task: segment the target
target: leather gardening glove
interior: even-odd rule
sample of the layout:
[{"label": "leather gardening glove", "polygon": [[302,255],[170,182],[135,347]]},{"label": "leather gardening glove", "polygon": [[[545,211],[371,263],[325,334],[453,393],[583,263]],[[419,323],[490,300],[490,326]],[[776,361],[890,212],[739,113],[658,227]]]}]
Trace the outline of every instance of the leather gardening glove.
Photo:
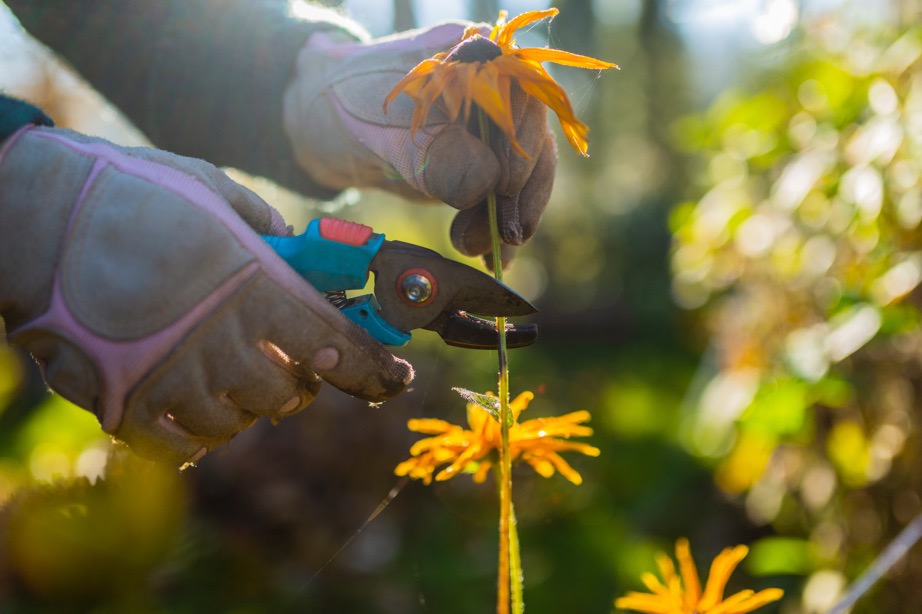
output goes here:
[{"label": "leather gardening glove", "polygon": [[556,165],[556,143],[547,121],[545,106],[514,87],[512,105],[517,137],[528,158],[513,151],[508,140],[497,130],[488,146],[461,124],[449,124],[439,109],[432,108],[427,125],[412,136],[410,126],[414,102],[404,94],[389,103],[386,114],[381,106],[394,85],[420,61],[457,44],[468,23],[448,23],[361,43],[338,33],[314,33],[299,55],[295,76],[284,97],[284,124],[299,164],[315,181],[337,190],[350,186],[384,188],[410,197],[439,199],[460,210],[452,225],[451,237],[456,249],[467,255],[490,255],[489,226],[485,199],[488,191],[496,190],[504,264],[512,255],[512,246],[522,245],[533,235],[550,196]]},{"label": "leather gardening glove", "polygon": [[95,413],[105,431],[122,440],[141,456],[174,462],[194,461],[264,416],[277,421],[305,408],[318,392],[322,379],[363,400],[382,401],[400,393],[412,378],[412,369],[339,313],[324,297],[287,266],[257,234],[288,234],[281,216],[261,199],[206,162],[147,148],[124,148],[66,130],[29,125],[0,143],[0,309],[10,341],[34,354],[50,387],[76,404]]}]

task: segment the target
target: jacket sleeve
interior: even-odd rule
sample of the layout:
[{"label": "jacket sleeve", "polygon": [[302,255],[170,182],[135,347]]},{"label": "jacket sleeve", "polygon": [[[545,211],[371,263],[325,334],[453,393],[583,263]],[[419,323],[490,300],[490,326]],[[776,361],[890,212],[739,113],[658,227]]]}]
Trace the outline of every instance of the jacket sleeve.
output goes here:
[{"label": "jacket sleeve", "polygon": [[6,96],[0,93],[0,148],[5,140],[24,126],[31,124],[49,126],[53,126],[54,122],[39,108],[25,101]]},{"label": "jacket sleeve", "polygon": [[288,1],[278,0],[53,0],[39,3],[32,0],[4,0],[27,31],[69,63],[117,107],[159,148],[267,177],[288,188],[310,196],[328,199],[336,193],[314,183],[296,164],[282,125],[282,102],[298,53],[311,34],[319,30],[338,30],[360,39],[362,32],[344,19],[297,19],[290,14]]}]

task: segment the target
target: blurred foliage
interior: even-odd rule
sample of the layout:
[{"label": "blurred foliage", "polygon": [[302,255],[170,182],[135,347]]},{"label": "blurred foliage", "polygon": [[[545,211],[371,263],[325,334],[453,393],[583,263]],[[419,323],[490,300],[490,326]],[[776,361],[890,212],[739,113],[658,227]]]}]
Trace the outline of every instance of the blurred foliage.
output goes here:
[{"label": "blurred foliage", "polygon": [[[716,483],[728,494],[740,497],[752,521],[804,540],[756,547],[752,565],[775,568],[765,557],[789,561],[789,572],[828,570],[854,577],[920,510],[919,432],[922,336],[919,331],[922,270],[922,187],[922,30],[914,27],[904,32],[860,32],[844,39],[840,30],[803,32],[801,51],[761,78],[755,89],[724,92],[706,113],[685,118],[675,125],[679,143],[693,158],[698,197],[672,211],[674,295],[683,305],[698,309],[709,346],[686,444],[697,454],[714,459]],[[874,605],[863,611],[917,611],[922,609],[922,594],[916,581],[922,571],[922,559],[916,554],[893,575],[893,584],[875,594]]]}]

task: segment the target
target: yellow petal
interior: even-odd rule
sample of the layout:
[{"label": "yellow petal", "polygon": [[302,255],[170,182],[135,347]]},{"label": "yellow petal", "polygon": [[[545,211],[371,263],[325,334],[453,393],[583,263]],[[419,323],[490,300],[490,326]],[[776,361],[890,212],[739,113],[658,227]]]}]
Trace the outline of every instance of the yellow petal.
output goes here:
[{"label": "yellow petal", "polygon": [[438,482],[448,478],[461,471],[472,461],[478,460],[490,451],[479,445],[475,444],[456,457],[449,467],[445,468],[441,473],[435,477]]},{"label": "yellow petal", "polygon": [[411,458],[399,464],[395,469],[395,475],[400,476],[407,476],[413,479],[422,479],[426,484],[431,483],[433,468],[427,459],[415,458]]},{"label": "yellow petal", "polygon": [[544,455],[565,478],[575,485],[580,485],[582,482],[582,476],[575,470],[560,456],[554,452],[545,453]]},{"label": "yellow petal", "polygon": [[411,455],[418,455],[428,451],[437,451],[444,450],[453,455],[453,449],[462,449],[468,445],[473,439],[468,432],[464,432],[459,430],[459,431],[448,436],[438,436],[426,438],[418,441],[414,443],[410,450]]},{"label": "yellow petal", "polygon": [[723,593],[730,576],[737,566],[748,553],[748,549],[744,544],[731,548],[725,548],[714,560],[709,571],[708,578],[699,606],[703,611],[712,608],[723,600]]},{"label": "yellow petal", "polygon": [[461,38],[462,42],[476,35],[480,35],[480,28],[476,26],[468,26],[464,31]]},{"label": "yellow petal", "polygon": [[641,575],[641,580],[644,584],[652,593],[665,597],[669,597],[670,595],[668,590],[655,575],[649,572],[646,572]]},{"label": "yellow petal", "polygon": [[407,428],[412,431],[427,434],[441,434],[453,428],[459,428],[445,420],[426,418],[420,419],[410,419],[407,424]]},{"label": "yellow petal", "polygon": [[532,419],[518,425],[518,429],[522,436],[547,437],[591,436],[594,431],[589,427],[578,424],[589,419],[589,413],[584,410],[561,416]]},{"label": "yellow petal", "polygon": [[395,475],[400,476],[404,476],[408,474],[416,465],[417,458],[412,458],[404,461],[399,464],[395,469]]},{"label": "yellow petal", "polygon": [[698,603],[701,593],[701,586],[697,570],[691,555],[688,539],[682,538],[676,541],[676,555],[685,591],[685,602],[690,608]]},{"label": "yellow petal", "polygon": [[737,593],[730,598],[717,604],[712,608],[706,610],[706,614],[727,614],[741,602],[749,597],[753,594],[753,590],[744,590]]},{"label": "yellow petal", "polygon": [[511,83],[508,76],[500,75],[494,62],[488,62],[481,67],[471,93],[473,100],[499,128],[519,154],[528,157],[516,140],[515,128],[511,110],[510,91]]},{"label": "yellow petal", "polygon": [[531,23],[538,21],[547,17],[552,17],[558,14],[558,9],[554,8],[537,11],[530,11],[517,16],[503,25],[500,30],[495,40],[501,48],[509,47],[513,42],[512,38],[515,31]]},{"label": "yellow petal", "polygon": [[[539,63],[522,61],[507,61],[502,64],[503,68],[511,75],[518,79],[518,83],[525,93],[537,99],[554,111],[560,122],[565,136],[570,144],[582,155],[587,156],[588,143],[586,137],[589,128],[578,120],[566,93]],[[493,62],[497,63],[507,57],[518,60],[512,56],[502,56]]]},{"label": "yellow petal", "polygon": [[730,606],[725,610],[724,614],[745,614],[753,611],[769,603],[779,600],[783,595],[783,590],[775,588],[760,591],[754,594],[750,591],[744,591],[741,593],[748,593],[745,598],[731,604],[731,603],[740,593],[738,593],[720,605],[730,604]]},{"label": "yellow petal", "polygon": [[499,34],[502,30],[502,28],[506,25],[506,21],[508,16],[508,11],[504,9],[500,9],[498,17],[492,28],[489,36],[490,40],[495,42]]},{"label": "yellow petal", "polygon": [[515,397],[509,404],[510,409],[514,411],[520,412],[526,409],[535,396],[532,392],[526,390]]},{"label": "yellow petal", "polygon": [[472,479],[475,483],[482,483],[485,481],[488,474],[492,466],[492,462],[484,460],[485,461],[481,461],[475,473],[473,474]]},{"label": "yellow petal", "polygon": [[441,68],[433,73],[418,95],[419,99],[417,103],[412,121],[411,130],[414,134],[421,127],[425,125],[432,104],[436,102],[443,93],[448,84],[456,73],[454,64],[444,64]]},{"label": "yellow petal", "polygon": [[670,558],[664,553],[658,552],[655,557],[656,562],[663,580],[667,587],[677,582],[678,581],[674,564],[671,558]]},{"label": "yellow petal", "polygon": [[551,477],[556,472],[553,464],[542,458],[534,456],[528,456],[524,458],[533,468],[538,474],[545,478]]},{"label": "yellow petal", "polygon": [[468,423],[472,432],[479,434],[483,432],[485,425],[491,418],[487,411],[483,408],[473,403],[467,404],[467,415]]},{"label": "yellow petal", "polygon": [[671,601],[665,599],[659,596],[634,592],[630,592],[626,596],[615,599],[615,607],[619,609],[627,609],[645,613],[646,614],[676,614],[677,611]]},{"label": "yellow petal", "polygon": [[516,56],[522,59],[538,62],[551,62],[562,65],[595,70],[604,70],[612,68],[619,69],[616,64],[607,62],[591,57],[551,48],[524,48],[510,51],[509,54]]},{"label": "yellow petal", "polygon": [[418,64],[405,75],[392,89],[386,97],[383,107],[385,112],[389,103],[405,89],[406,85],[424,76],[432,73],[438,66],[442,65],[442,62],[434,58],[427,58]]},{"label": "yellow petal", "polygon": [[593,446],[580,442],[565,441],[551,438],[546,438],[519,440],[513,440],[510,436],[510,447],[514,446],[520,449],[535,453],[542,451],[554,452],[573,451],[581,453],[588,456],[595,457],[600,456],[600,450]]},{"label": "yellow petal", "polygon": [[473,63],[466,63],[455,66],[454,73],[451,79],[447,80],[441,94],[442,101],[444,104],[449,121],[453,122],[458,118],[463,108],[468,114],[469,100],[467,84],[475,77],[478,66]]},{"label": "yellow petal", "polygon": [[588,138],[587,140],[588,127],[580,122],[565,122],[561,119],[561,126],[564,133],[565,137],[573,148],[582,156],[588,157]]}]

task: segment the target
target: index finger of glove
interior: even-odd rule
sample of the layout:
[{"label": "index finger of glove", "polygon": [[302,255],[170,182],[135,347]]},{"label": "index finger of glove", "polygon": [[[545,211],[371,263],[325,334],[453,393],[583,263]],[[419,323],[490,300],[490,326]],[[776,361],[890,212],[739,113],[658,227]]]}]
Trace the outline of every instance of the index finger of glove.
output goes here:
[{"label": "index finger of glove", "polygon": [[[265,233],[280,232],[283,223],[277,213],[258,196],[229,179],[215,167],[205,162],[150,150],[136,150],[134,155],[176,168],[210,188],[233,209],[239,218],[228,215],[216,205],[212,213],[218,216],[237,238],[261,263],[261,268],[247,284],[247,298],[240,302],[241,318],[260,333],[261,340],[273,343],[306,371],[311,371],[338,388],[354,396],[376,402],[384,401],[401,392],[412,379],[413,371],[409,363],[396,358],[362,329],[347,319],[281,259],[267,244],[252,233],[252,228]],[[241,228],[240,220],[246,223],[249,229]]]},{"label": "index finger of glove", "polygon": [[414,372],[409,363],[396,357],[361,328],[348,319],[299,278],[292,279],[287,275],[271,277],[261,272],[254,281],[254,288],[247,307],[258,318],[271,320],[272,324],[266,328],[263,338],[278,347],[301,368],[314,373],[327,382],[350,395],[373,402],[381,402],[391,398],[403,391],[413,378]]},{"label": "index finger of glove", "polygon": [[[500,237],[505,244],[512,246],[523,245],[535,232],[541,217],[550,199],[556,165],[556,144],[552,136],[545,138],[543,147],[528,181],[519,193],[511,195],[498,194],[496,201]],[[462,253],[469,256],[476,256],[486,254],[490,251],[491,239],[487,203],[483,202],[476,206],[460,211],[452,222],[450,234],[453,245]]]},{"label": "index finger of glove", "polygon": [[125,149],[132,156],[174,168],[187,174],[206,185],[225,199],[247,224],[258,232],[265,234],[287,234],[285,223],[280,214],[253,191],[230,178],[225,172],[212,164],[203,160],[178,155],[167,151],[141,147]]}]

